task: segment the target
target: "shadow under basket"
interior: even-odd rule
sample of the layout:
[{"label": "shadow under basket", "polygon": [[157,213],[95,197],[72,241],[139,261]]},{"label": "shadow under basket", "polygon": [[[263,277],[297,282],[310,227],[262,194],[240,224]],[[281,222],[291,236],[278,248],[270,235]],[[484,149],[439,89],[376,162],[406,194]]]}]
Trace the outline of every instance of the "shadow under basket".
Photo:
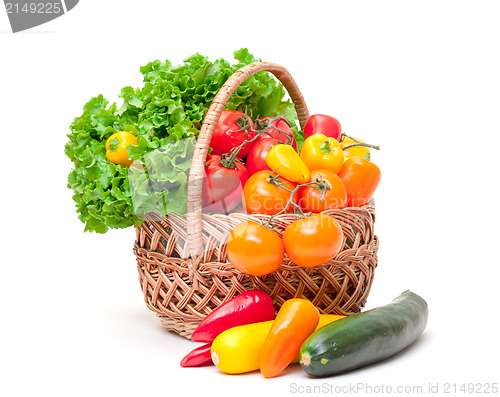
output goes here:
[{"label": "shadow under basket", "polygon": [[[333,260],[313,268],[303,268],[291,263],[286,254],[282,264],[276,271],[264,276],[250,276],[237,271],[231,264],[226,262],[226,242],[231,230],[239,223],[248,220],[259,221],[270,217],[263,215],[249,215],[238,213],[227,215],[202,215],[204,252],[196,259],[181,259],[187,251],[187,219],[176,215],[159,217],[149,214],[141,226],[137,228],[137,238],[134,248],[138,263],[139,279],[147,306],[159,316],[164,328],[189,338],[200,321],[214,309],[235,296],[247,290],[258,289],[271,294],[277,310],[289,298],[305,298],[311,301],[321,313],[349,315],[359,312],[365,304],[373,281],[377,260],[378,240],[373,231],[375,216],[374,200],[363,207],[324,211],[339,221],[345,237],[343,249]],[[272,224],[281,236],[288,224],[297,219],[294,215],[280,215],[273,220]]]},{"label": "shadow under basket", "polygon": [[[362,207],[324,211],[339,221],[344,233],[344,242],[342,250],[333,260],[313,268],[303,268],[291,263],[286,255],[280,267],[274,272],[264,276],[250,276],[237,271],[226,259],[226,243],[232,229],[241,222],[269,220],[269,215],[249,215],[236,212],[228,214],[203,214],[202,199],[202,189],[206,159],[215,127],[230,97],[243,82],[256,73],[270,72],[281,82],[293,101],[302,130],[310,116],[302,94],[290,73],[282,65],[266,62],[255,62],[236,71],[223,85],[212,102],[203,121],[197,140],[189,171],[187,189],[187,211],[185,217],[172,214],[161,217],[152,213],[146,215],[144,222],[136,229],[137,235],[134,249],[137,259],[140,282],[147,306],[159,316],[165,328],[189,338],[199,322],[213,310],[235,296],[247,290],[258,289],[269,293],[274,300],[276,311],[289,298],[305,298],[311,301],[321,313],[349,315],[359,312],[365,304],[372,284],[377,261],[378,240],[374,233],[375,208],[373,199]],[[270,225],[281,235],[287,226],[298,218],[292,214],[285,214],[274,217]]]}]

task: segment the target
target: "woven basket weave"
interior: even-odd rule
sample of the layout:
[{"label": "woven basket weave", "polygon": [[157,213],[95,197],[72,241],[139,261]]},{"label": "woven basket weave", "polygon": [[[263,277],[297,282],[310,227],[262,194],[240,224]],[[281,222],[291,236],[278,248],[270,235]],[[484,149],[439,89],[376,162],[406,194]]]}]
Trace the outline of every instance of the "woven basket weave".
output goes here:
[{"label": "woven basket weave", "polygon": [[[139,279],[147,306],[159,316],[165,328],[189,338],[200,321],[214,309],[226,301],[247,290],[258,289],[268,292],[273,298],[278,309],[285,300],[296,297],[309,299],[321,312],[347,315],[359,312],[365,303],[372,283],[377,262],[378,239],[374,234],[375,209],[373,200],[363,207],[324,211],[338,220],[342,227],[345,239],[342,251],[332,260],[320,266],[306,269],[295,265],[286,256],[278,270],[265,276],[249,276],[238,271],[226,260],[226,242],[231,230],[239,223],[250,220],[259,222],[270,217],[266,215],[249,215],[237,212],[228,215],[218,214],[206,214],[202,212],[202,186],[207,153],[216,124],[230,96],[247,78],[258,72],[267,71],[273,73],[286,89],[295,105],[300,124],[303,128],[309,116],[308,110],[301,93],[289,72],[282,66],[266,62],[256,62],[239,69],[224,84],[214,99],[203,122],[197,141],[188,180],[187,201],[187,213],[184,217],[173,214],[161,216],[151,213],[146,215],[145,220],[136,230],[136,240],[134,248],[138,263]],[[271,224],[280,235],[289,224],[296,220],[295,214],[283,214],[274,218]]]}]

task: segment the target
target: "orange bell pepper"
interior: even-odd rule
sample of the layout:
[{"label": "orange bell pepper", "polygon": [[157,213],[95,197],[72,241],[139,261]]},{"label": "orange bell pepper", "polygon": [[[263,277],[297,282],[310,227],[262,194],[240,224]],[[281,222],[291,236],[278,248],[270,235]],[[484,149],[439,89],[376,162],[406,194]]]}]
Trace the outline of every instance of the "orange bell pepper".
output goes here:
[{"label": "orange bell pepper", "polygon": [[325,169],[329,170],[335,173],[338,173],[344,161],[344,155],[339,143],[336,139],[320,134],[314,134],[305,140],[301,150],[300,156],[306,165],[310,170]]},{"label": "orange bell pepper", "polygon": [[305,299],[290,299],[283,304],[274,321],[263,345],[260,356],[260,369],[265,378],[270,378],[279,375],[294,359],[299,351],[301,345],[316,328],[319,322],[320,316],[318,309],[309,301]]},{"label": "orange bell pepper", "polygon": [[266,164],[279,175],[288,180],[294,182],[301,184],[308,182],[310,178],[310,171],[304,162],[292,146],[285,144],[278,144],[271,148],[271,149],[266,156]]}]

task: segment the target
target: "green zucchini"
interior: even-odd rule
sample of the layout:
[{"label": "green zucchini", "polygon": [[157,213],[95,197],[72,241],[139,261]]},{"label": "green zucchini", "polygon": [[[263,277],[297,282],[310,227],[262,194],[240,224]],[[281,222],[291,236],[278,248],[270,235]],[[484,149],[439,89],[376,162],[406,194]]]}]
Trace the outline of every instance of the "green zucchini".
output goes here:
[{"label": "green zucchini", "polygon": [[419,295],[409,291],[405,291],[390,304],[350,316],[331,323],[317,330],[307,338],[301,346],[300,355],[300,363],[307,374],[320,377],[336,375],[380,361],[396,354],[411,344],[419,337],[426,327],[428,315],[428,305]]}]

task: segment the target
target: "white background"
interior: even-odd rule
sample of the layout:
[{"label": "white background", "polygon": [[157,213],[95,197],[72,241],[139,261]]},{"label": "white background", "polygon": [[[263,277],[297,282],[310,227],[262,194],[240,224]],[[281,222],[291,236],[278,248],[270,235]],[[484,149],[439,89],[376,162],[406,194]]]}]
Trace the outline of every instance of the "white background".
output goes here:
[{"label": "white background", "polygon": [[[425,395],[430,383],[444,393],[445,383],[498,382],[498,353],[499,239],[500,235],[498,202],[500,111],[499,4],[494,1],[464,1],[250,2],[208,1],[199,2],[84,0],[65,16],[23,33],[11,34],[6,14],[0,14],[0,42],[1,224],[0,395],[5,396],[91,396],[248,395],[292,395],[308,386],[347,387],[358,384],[388,388],[422,386]],[[197,51],[214,59],[232,57],[232,51],[245,46],[258,57],[286,65],[303,91],[311,113],[327,113],[339,118],[345,131],[382,147],[372,158],[382,169],[383,179],[375,196],[377,200],[376,231],[380,238],[379,264],[367,308],[384,305],[408,288],[427,299],[431,313],[426,331],[415,345],[389,361],[334,378],[311,379],[296,364],[276,379],[266,380],[258,372],[241,376],[226,376],[215,368],[181,369],[178,361],[197,344],[167,333],[143,302],[132,248],[134,229],[112,231],[104,235],[84,233],[65,182],[72,165],[63,151],[69,124],[89,98],[100,93],[115,101],[122,86],[142,84],[139,67],[155,59],[169,59],[176,64]]]}]

